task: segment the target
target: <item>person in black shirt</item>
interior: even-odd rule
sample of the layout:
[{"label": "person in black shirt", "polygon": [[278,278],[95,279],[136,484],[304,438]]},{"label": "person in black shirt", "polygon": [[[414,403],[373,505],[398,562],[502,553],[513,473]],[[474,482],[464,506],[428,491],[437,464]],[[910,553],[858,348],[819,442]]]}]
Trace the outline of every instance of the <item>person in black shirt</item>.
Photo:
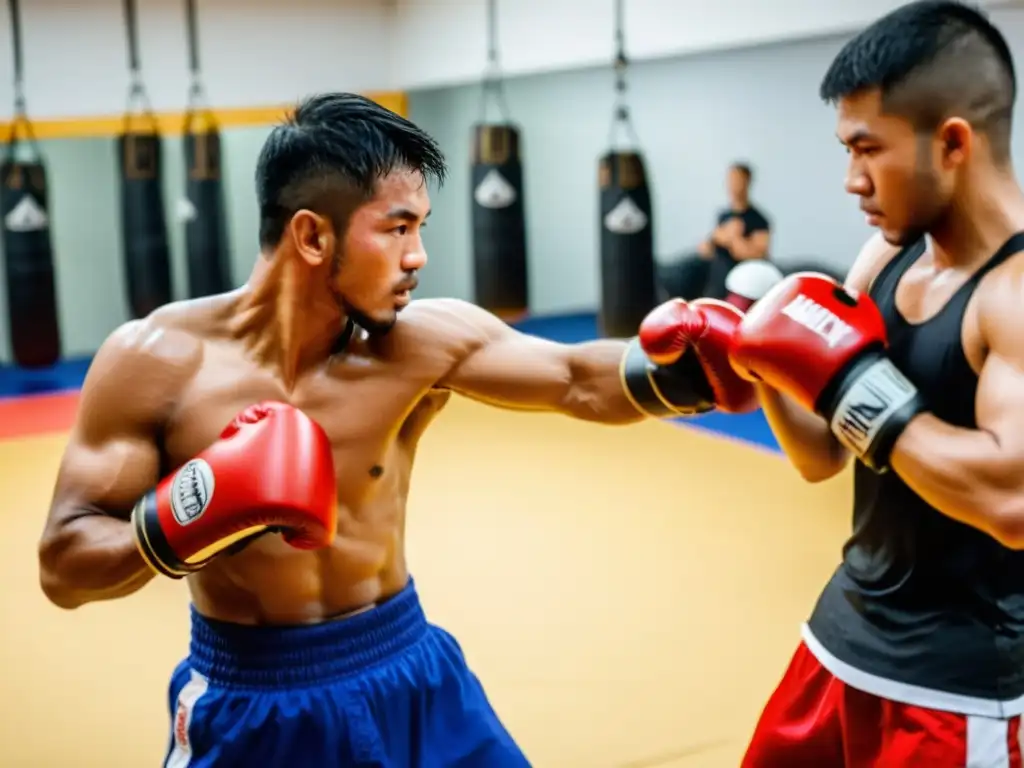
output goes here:
[{"label": "person in black shirt", "polygon": [[[781,447],[800,474],[813,483],[836,476],[853,459],[852,529],[838,564],[801,631],[802,640],[755,728],[741,768],[864,766],[940,768],[1020,766],[1024,699],[1024,332],[1024,193],[1015,174],[1011,137],[1017,86],[1013,58],[1005,38],[978,9],[947,0],[923,0],[904,5],[878,20],[844,46],[822,80],[820,96],[838,108],[836,135],[850,154],[844,184],[878,233],[862,248],[843,285],[825,278],[791,275],[754,310],[758,323],[749,322],[746,348],[772,357],[756,369],[760,403]],[[734,367],[744,364],[742,324],[732,353]],[[765,579],[752,576],[753,595]]]},{"label": "person in black shirt", "polygon": [[729,205],[717,214],[715,228],[707,238],[698,245],[696,253],[659,270],[662,289],[670,296],[690,300],[702,297],[724,299],[727,293],[725,286],[726,275],[738,263],[745,260],[767,258],[770,246],[771,224],[762,211],[750,202],[750,189],[753,175],[751,167],[747,163],[737,162],[729,167],[726,179]]},{"label": "person in black shirt", "polygon": [[766,216],[750,202],[750,189],[753,175],[750,166],[744,163],[734,163],[729,169],[727,176],[727,187],[730,205],[718,214],[716,227],[708,239],[700,244],[697,251],[701,257],[709,261],[708,272],[702,295],[713,298],[725,298],[725,277],[736,264],[743,260],[767,258],[769,252],[771,227]]}]

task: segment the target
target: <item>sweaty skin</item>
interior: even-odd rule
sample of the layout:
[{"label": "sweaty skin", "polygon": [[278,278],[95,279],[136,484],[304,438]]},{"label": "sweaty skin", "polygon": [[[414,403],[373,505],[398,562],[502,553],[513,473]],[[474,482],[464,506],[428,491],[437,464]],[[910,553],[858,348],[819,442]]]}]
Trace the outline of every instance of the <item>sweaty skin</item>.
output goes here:
[{"label": "sweaty skin", "polygon": [[[643,419],[622,391],[617,365],[626,343],[609,339],[577,345],[561,345],[520,334],[480,308],[457,300],[424,300],[411,303],[388,335],[370,337],[359,332],[343,351],[307,368],[288,387],[272,365],[262,364],[240,327],[248,288],[228,295],[166,306],[147,319],[130,323],[113,334],[98,354],[84,386],[80,414],[59,473],[53,510],[41,544],[44,588],[54,601],[67,607],[134,592],[152,577],[135,548],[127,518],[134,502],[160,479],[216,440],[223,427],[242,409],[260,400],[279,400],[300,408],[323,427],[333,442],[339,504],[338,534],[331,548],[312,552],[293,549],[274,533],[257,538],[235,554],[224,554],[187,579],[196,608],[208,617],[244,624],[283,624],[313,622],[355,610],[398,592],[408,580],[404,536],[406,503],[417,442],[454,391],[507,408],[557,412],[603,423],[629,423]],[[252,467],[254,477],[266,468]]]}]

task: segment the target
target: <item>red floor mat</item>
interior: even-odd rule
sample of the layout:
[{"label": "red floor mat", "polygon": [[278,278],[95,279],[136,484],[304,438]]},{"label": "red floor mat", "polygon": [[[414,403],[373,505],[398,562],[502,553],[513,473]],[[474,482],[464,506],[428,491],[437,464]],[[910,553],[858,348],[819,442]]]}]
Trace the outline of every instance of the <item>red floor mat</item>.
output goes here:
[{"label": "red floor mat", "polygon": [[48,433],[68,431],[73,424],[79,400],[79,392],[73,391],[6,399],[0,399],[0,439],[6,439]]}]

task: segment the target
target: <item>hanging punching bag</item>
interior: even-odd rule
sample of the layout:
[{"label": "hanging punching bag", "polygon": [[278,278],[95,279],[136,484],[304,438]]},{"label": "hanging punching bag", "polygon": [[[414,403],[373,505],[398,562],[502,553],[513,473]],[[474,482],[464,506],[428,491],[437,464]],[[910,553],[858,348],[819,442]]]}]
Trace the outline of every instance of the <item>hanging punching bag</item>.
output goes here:
[{"label": "hanging punching bag", "polygon": [[[8,314],[8,327],[13,358],[19,366],[27,368],[47,367],[53,364],[60,358],[61,342],[58,315],[46,169],[35,138],[32,125],[27,116],[23,86],[20,3],[16,0],[9,0],[14,79],[14,116],[0,165],[0,226],[4,259]],[[19,129],[28,141],[19,147]]]},{"label": "hanging punching bag", "polygon": [[[508,322],[520,319],[528,312],[527,248],[520,132],[509,119],[499,62],[497,0],[488,0],[486,19],[488,27],[488,63],[482,86],[481,119],[473,128],[471,186],[474,282],[476,303]],[[493,101],[498,109],[499,121],[487,121],[487,106]]]},{"label": "hanging punching bag", "polygon": [[657,304],[651,193],[647,181],[643,157],[637,152],[609,152],[601,158],[599,165],[601,248],[601,305],[599,323],[602,334],[611,337],[629,337],[635,335],[641,321]]},{"label": "hanging punching bag", "polygon": [[634,148],[638,143],[632,124],[626,98],[628,61],[625,53],[624,0],[615,0],[615,25],[616,53],[614,61],[617,101],[611,128],[610,151],[599,160],[599,181],[601,302],[598,323],[601,333],[611,337],[630,337],[636,334],[640,323],[657,302],[656,269],[654,251],[651,195],[643,158],[639,150],[615,149],[615,139],[618,129],[625,129]]},{"label": "hanging punching bag", "polygon": [[526,228],[523,195],[523,172],[520,156],[520,135],[518,129],[508,124],[474,125],[472,184],[472,220],[475,298],[480,306],[507,320],[517,319],[526,313],[529,305],[528,294]]},{"label": "hanging punching bag", "polygon": [[187,166],[186,196],[182,203],[185,225],[189,293],[192,299],[228,291],[232,288],[220,163],[220,135],[214,126],[201,133],[188,133],[184,138],[184,147]]},{"label": "hanging punching bag", "polygon": [[40,157],[32,161],[19,161],[13,158],[14,142],[12,138],[5,158],[0,166],[0,214],[2,225],[10,341],[14,360],[20,367],[33,368],[50,366],[60,358],[61,349],[48,199],[46,169]]},{"label": "hanging punching bag", "polygon": [[[196,113],[196,105],[203,95],[198,50],[198,24],[195,0],[186,0],[187,38],[193,85],[189,95],[189,108],[186,114],[183,141],[186,164],[186,190],[179,206],[181,217],[185,222],[186,255],[189,295],[194,298],[225,292],[232,287],[221,169],[221,138],[215,118],[209,108]],[[200,116],[205,126],[199,128]]]},{"label": "hanging punching bag", "polygon": [[127,132],[118,137],[118,149],[122,218],[122,242],[129,306],[132,318],[142,318],[172,300],[170,257],[162,184],[161,138],[155,130],[151,132]]},{"label": "hanging punching bag", "polygon": [[[145,316],[172,300],[172,289],[169,246],[164,204],[162,174],[162,144],[157,122],[149,106],[139,67],[135,0],[124,0],[124,7],[131,82],[128,109],[124,119],[124,130],[117,140],[122,218],[122,244],[130,313],[136,319]],[[133,129],[131,110],[134,101],[142,101],[143,117],[148,127]]]}]

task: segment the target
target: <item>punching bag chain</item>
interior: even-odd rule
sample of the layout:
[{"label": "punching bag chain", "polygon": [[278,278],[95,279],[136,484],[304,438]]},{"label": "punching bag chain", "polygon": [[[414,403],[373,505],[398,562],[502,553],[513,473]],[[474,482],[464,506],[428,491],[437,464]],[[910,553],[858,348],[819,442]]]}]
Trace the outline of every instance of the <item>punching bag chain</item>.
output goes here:
[{"label": "punching bag chain", "polygon": [[207,131],[216,130],[216,119],[206,99],[206,95],[202,80],[199,51],[198,18],[195,0],[185,0],[186,24],[186,33],[189,61],[190,81],[185,117],[184,132],[187,136],[192,132],[196,122],[197,112],[205,121]]},{"label": "punching bag chain", "polygon": [[131,76],[131,87],[134,96],[143,90],[138,51],[137,30],[137,12],[135,0],[124,0],[124,7],[129,71]]},{"label": "punching bag chain", "polygon": [[493,100],[498,109],[500,120],[508,122],[508,111],[505,99],[503,77],[501,71],[500,60],[498,48],[498,23],[497,0],[488,0],[487,14],[488,36],[488,43],[487,64],[483,80],[481,107],[481,122],[487,123],[487,106],[489,101]]},{"label": "punching bag chain", "polygon": [[[149,119],[155,131],[156,123],[142,79],[138,45],[138,33],[136,0],[124,0],[124,11],[129,70],[131,80],[129,89],[127,113],[130,113],[133,105],[137,101],[142,103],[142,111]],[[126,113],[126,123],[129,118]]]},{"label": "punching bag chain", "polygon": [[26,109],[23,82],[23,61],[21,31],[20,4],[18,0],[9,0],[11,26],[14,80],[14,114],[16,118],[25,115]]},{"label": "punching bag chain", "polygon": [[204,96],[204,91],[201,80],[201,71],[199,55],[199,49],[197,15],[195,0],[186,0],[186,29],[189,57],[189,64],[191,79],[189,94],[190,105],[200,101]]},{"label": "punching bag chain", "polygon": [[624,9],[624,0],[615,0],[615,56],[613,65],[615,74],[615,104],[610,133],[610,144],[613,149],[616,145],[616,140],[619,128],[624,129],[627,134],[628,140],[635,145],[639,143],[632,124],[628,102],[628,61],[625,50]]},{"label": "punching bag chain", "polygon": [[31,148],[38,155],[38,150],[32,125],[27,116],[27,104],[24,91],[23,72],[23,56],[21,27],[20,4],[19,0],[9,0],[9,9],[11,24],[11,29],[13,64],[13,118],[10,125],[10,131],[6,146],[6,158],[12,157],[18,141],[19,128],[27,139]]}]

